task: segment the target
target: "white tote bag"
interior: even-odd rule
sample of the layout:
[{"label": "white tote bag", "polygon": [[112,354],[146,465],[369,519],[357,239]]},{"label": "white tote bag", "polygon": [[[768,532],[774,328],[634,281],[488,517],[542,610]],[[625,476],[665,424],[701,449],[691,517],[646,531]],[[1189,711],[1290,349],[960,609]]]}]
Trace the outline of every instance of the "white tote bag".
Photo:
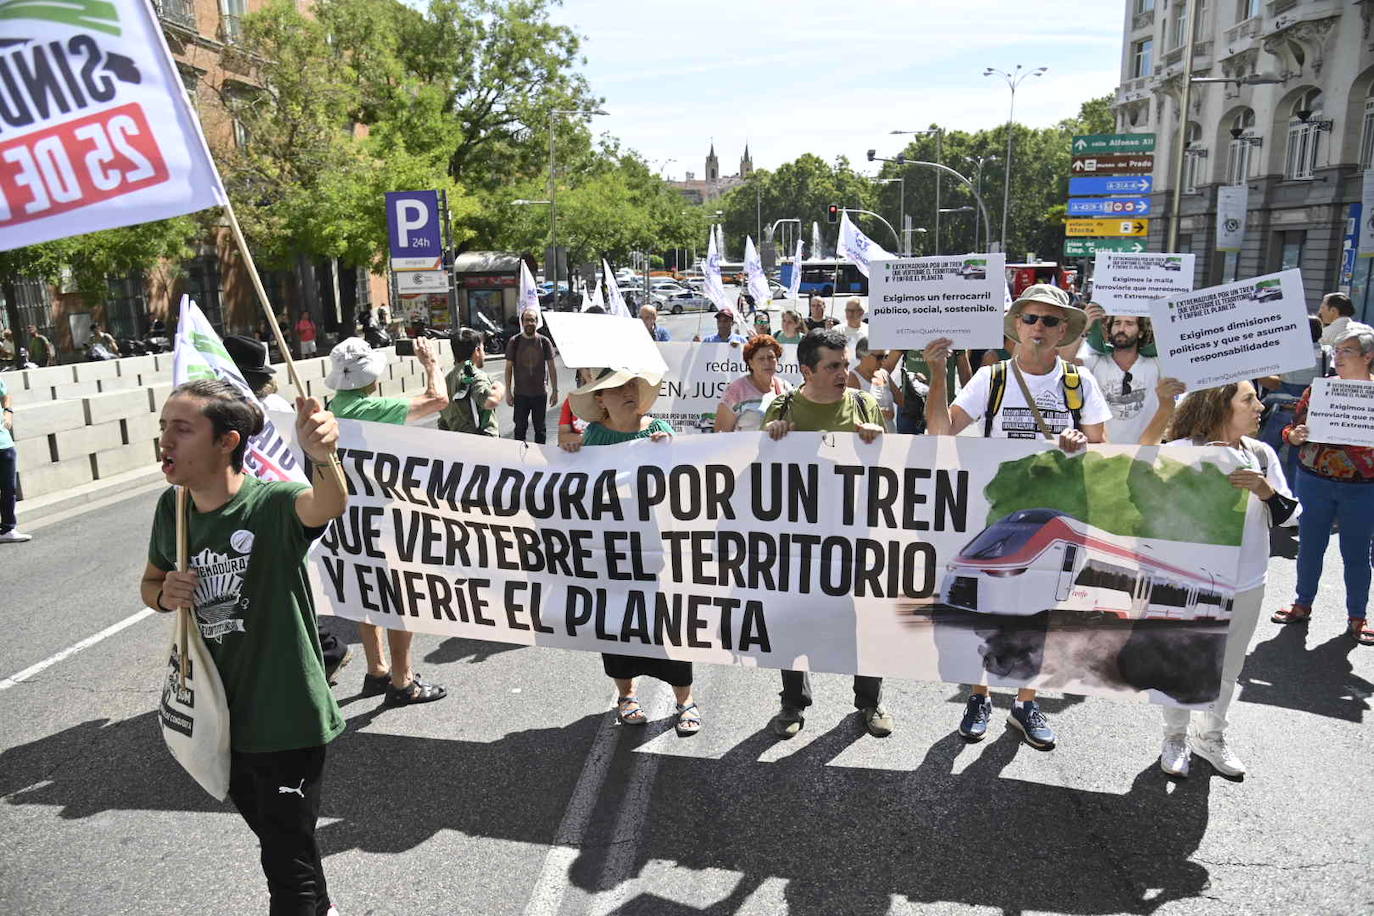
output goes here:
[{"label": "white tote bag", "polygon": [[[175,617],[158,714],[163,739],[172,755],[201,786],[216,799],[222,800],[228,795],[230,766],[230,722],[225,691],[217,669],[189,609],[177,609]],[[183,572],[187,566],[186,498],[184,490],[179,489],[177,494],[178,566]]]}]

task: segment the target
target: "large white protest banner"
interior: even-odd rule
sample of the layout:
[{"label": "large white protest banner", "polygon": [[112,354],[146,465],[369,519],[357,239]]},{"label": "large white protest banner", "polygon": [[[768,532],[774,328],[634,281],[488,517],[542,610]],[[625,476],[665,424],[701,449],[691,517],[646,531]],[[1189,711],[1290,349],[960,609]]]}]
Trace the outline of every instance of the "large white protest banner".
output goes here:
[{"label": "large white protest banner", "polygon": [[1239,252],[1243,244],[1247,219],[1248,203],[1248,186],[1244,184],[1238,185],[1225,185],[1218,188],[1217,199],[1216,250],[1222,252]]},{"label": "large white protest banner", "polygon": [[1313,380],[1307,415],[1310,441],[1328,444],[1374,447],[1374,382],[1333,378],[1322,378]]},{"label": "large white protest banner", "polygon": [[943,337],[953,338],[955,347],[997,347],[1002,344],[1005,286],[1004,254],[970,255],[878,260],[871,261],[869,309],[870,347],[920,349],[932,340]]},{"label": "large white protest banner", "polygon": [[1150,313],[1163,374],[1180,380],[1190,389],[1209,388],[1298,369],[1310,369],[1313,361],[1311,338],[1300,271],[1294,269],[1151,302]]},{"label": "large white protest banner", "polygon": [[0,19],[5,23],[0,50],[0,123],[0,251],[89,232],[168,218],[228,202],[197,122],[187,102],[155,13],[147,0],[110,0],[97,3],[8,3]]},{"label": "large white protest banner", "polygon": [[576,452],[343,419],[340,452],[350,488],[349,510],[324,534],[313,574],[319,610],[388,627],[501,642],[742,665],[1039,688],[1167,703],[1204,705],[1216,697],[1236,582],[1244,516],[1254,498],[1225,478],[1238,464],[1224,449],[1099,446],[1072,456],[1038,443],[941,437],[882,436],[870,445],[851,435],[795,432],[777,442],[758,432],[645,440]]},{"label": "large white protest banner", "polygon": [[[744,359],[742,345],[725,343],[686,343],[664,342],[657,345],[667,368],[659,389],[659,397],[651,410],[651,414],[670,423],[678,434],[711,432],[719,404],[728,386],[751,371]],[[758,429],[763,415],[774,395],[758,391],[755,386],[756,397],[747,398],[750,409],[737,411],[738,429]],[[781,345],[784,352],[777,365],[777,377],[795,389],[803,382],[794,345]]]},{"label": "large white protest banner", "polygon": [[842,212],[837,245],[837,257],[851,261],[866,278],[870,275],[870,261],[877,259],[891,259],[892,255],[868,237],[851,222],[847,212]]},{"label": "large white protest banner", "polygon": [[1110,315],[1149,317],[1149,302],[1192,291],[1193,285],[1195,254],[1124,253],[1098,250],[1095,256],[1093,282],[1093,301],[1101,306]]},{"label": "large white protest banner", "polygon": [[[242,376],[212,325],[194,301],[183,295],[180,304],[179,318],[173,353],[173,384],[178,385],[198,378],[218,378],[230,383],[247,397],[258,400],[251,387]],[[287,414],[267,414],[263,430],[251,439],[244,456],[244,467],[247,472],[263,480],[276,481],[288,480],[309,483],[309,475],[282,434],[278,425]],[[291,428],[291,422],[286,422],[286,428]]]}]

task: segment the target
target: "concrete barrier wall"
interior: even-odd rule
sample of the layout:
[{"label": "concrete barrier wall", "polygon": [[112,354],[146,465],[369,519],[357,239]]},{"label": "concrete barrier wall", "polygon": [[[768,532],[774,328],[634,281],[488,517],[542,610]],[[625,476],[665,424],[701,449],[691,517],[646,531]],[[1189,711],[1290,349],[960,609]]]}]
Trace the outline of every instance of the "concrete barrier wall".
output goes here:
[{"label": "concrete barrier wall", "polygon": [[[21,499],[34,499],[156,464],[160,408],[173,387],[171,353],[92,363],[80,363],[4,374],[14,405],[14,434],[17,446]],[[424,390],[424,376],[417,359],[397,356],[387,349],[388,369],[379,383],[379,394],[388,397],[413,397]],[[334,393],[323,384],[329,367],[328,355],[295,363],[309,395],[326,399]],[[284,364],[273,366],[280,393],[290,401],[295,396]],[[451,348],[440,346],[440,366],[445,372],[452,367]]]}]

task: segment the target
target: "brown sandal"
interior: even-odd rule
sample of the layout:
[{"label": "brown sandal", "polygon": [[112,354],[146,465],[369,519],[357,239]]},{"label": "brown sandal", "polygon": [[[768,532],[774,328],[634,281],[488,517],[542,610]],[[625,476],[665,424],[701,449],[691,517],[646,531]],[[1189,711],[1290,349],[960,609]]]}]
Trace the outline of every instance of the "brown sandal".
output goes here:
[{"label": "brown sandal", "polygon": [[1310,620],[1312,612],[1310,607],[1295,604],[1281,608],[1271,616],[1271,621],[1280,624],[1288,624],[1305,623]]},{"label": "brown sandal", "polygon": [[1367,626],[1365,618],[1348,618],[1348,632],[1360,645],[1374,645],[1374,629]]}]

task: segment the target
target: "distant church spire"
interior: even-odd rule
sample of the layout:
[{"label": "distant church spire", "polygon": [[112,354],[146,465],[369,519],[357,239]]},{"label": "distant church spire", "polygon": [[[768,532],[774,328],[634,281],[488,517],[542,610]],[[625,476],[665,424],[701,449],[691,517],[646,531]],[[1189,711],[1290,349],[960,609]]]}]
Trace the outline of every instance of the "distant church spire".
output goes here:
[{"label": "distant church spire", "polygon": [[719,163],[714,148],[714,144],[712,140],[705,165],[705,178],[707,182],[718,182],[720,177],[719,170]]},{"label": "distant church spire", "polygon": [[753,167],[748,145],[746,141],[743,155],[740,161],[739,175],[741,179],[749,177],[753,170]]}]

